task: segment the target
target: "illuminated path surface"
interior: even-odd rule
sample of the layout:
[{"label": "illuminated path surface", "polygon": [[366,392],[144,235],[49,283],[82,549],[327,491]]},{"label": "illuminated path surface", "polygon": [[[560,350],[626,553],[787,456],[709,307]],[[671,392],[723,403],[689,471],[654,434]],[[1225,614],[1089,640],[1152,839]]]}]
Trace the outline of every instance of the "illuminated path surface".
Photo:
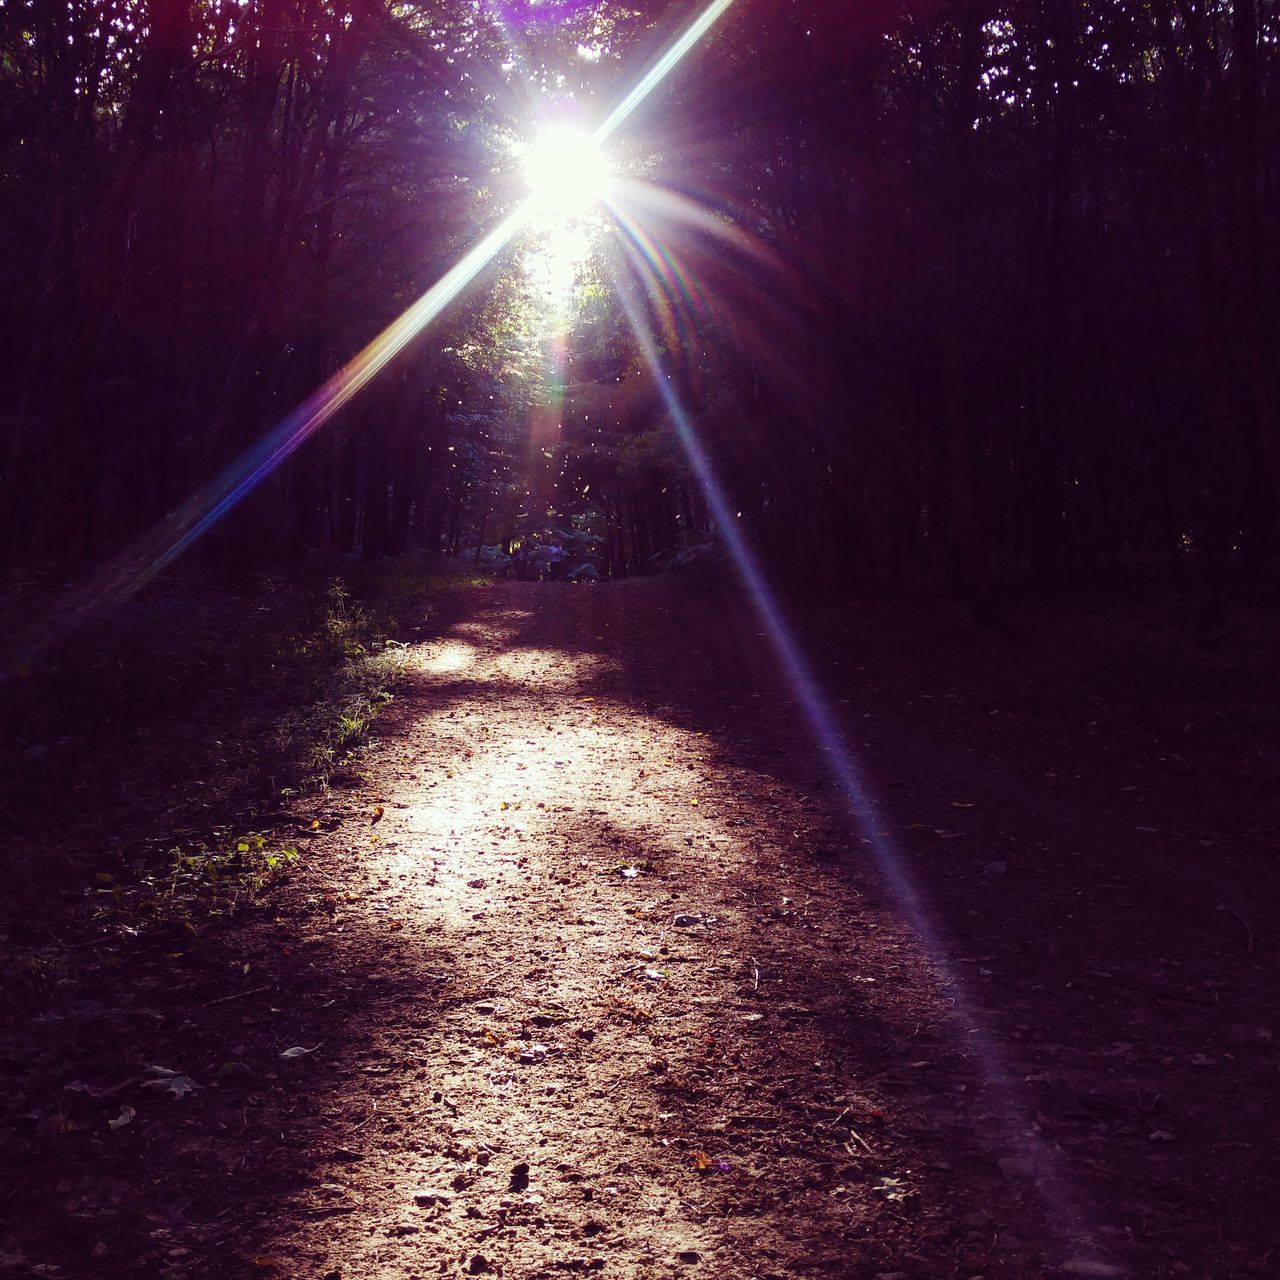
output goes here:
[{"label": "illuminated path surface", "polygon": [[[289,943],[287,997],[266,1020],[276,1046],[319,1047],[296,1063],[279,1064],[284,1095],[255,1113],[248,1129],[261,1227],[241,1247],[293,1276],[383,1277],[446,1274],[673,1276],[689,1269],[714,1277],[1048,1276],[1068,1257],[1039,1231],[1033,1148],[991,1147],[998,1126],[934,977],[858,855],[857,838],[833,829],[821,764],[773,687],[748,615],[716,610],[721,635],[706,635],[706,603],[658,582],[594,589],[508,584],[473,595],[473,607],[438,640],[414,650],[415,675],[380,725],[362,788],[336,794],[326,814],[342,820],[310,853],[296,934],[267,930],[261,964],[274,967],[282,937]],[[1126,1097],[1124,1036],[1162,1043],[1146,997],[1081,992],[1073,980],[1114,952],[1098,929],[1139,928],[1150,895],[1116,891],[1110,915],[1048,939],[1033,913],[1070,888],[1037,888],[1029,842],[1046,834],[1078,848],[1070,813],[997,812],[1008,780],[986,768],[942,768],[938,736],[918,739],[906,792],[877,777],[900,800],[897,835],[936,888],[955,876],[998,890],[1007,876],[1020,884],[1006,921],[950,922],[950,937],[1018,1071],[1037,1076],[1032,1123],[1058,1148],[1097,1238],[1091,1257],[1123,1258],[1129,1245],[1116,1222],[1175,1223],[1180,1209],[1153,1201],[1150,1128],[1174,1122]],[[900,747],[866,681],[880,742]],[[1179,1020],[1208,1013],[1191,1004],[1170,1010]]]},{"label": "illuminated path surface", "polygon": [[[584,589],[509,583],[456,595],[425,640],[404,651],[411,670],[353,767],[260,820],[271,840],[305,847],[294,876],[236,920],[94,912],[77,935],[73,915],[0,925],[38,944],[0,974],[32,973],[16,1004],[40,1016],[0,1023],[0,1067],[37,1065],[0,1088],[0,1274],[376,1280],[440,1275],[794,1277],[1036,1280],[1056,1274],[1233,1280],[1275,1274],[1275,936],[1277,800],[1247,768],[1187,736],[1108,707],[1084,672],[1117,620],[1051,612],[1066,634],[1038,626],[1013,645],[977,635],[942,606],[902,600],[849,604],[802,628],[816,666],[836,680],[832,707],[881,803],[886,830],[925,892],[930,922],[969,991],[965,1022],[871,871],[862,832],[842,830],[823,758],[802,733],[747,606],[708,586],[667,578]],[[174,824],[127,798],[101,820],[165,862]],[[1048,1232],[1040,1193],[1047,1150],[1092,1242]],[[1004,1096],[978,1080],[976,1035],[999,1048],[1017,1088]],[[203,803],[197,778],[188,812],[223,827],[249,821]],[[188,1097],[155,1092],[155,1067],[183,1073]],[[1164,607],[1158,600],[1127,614],[1131,630]],[[60,967],[94,948],[98,964]]]},{"label": "illuminated path surface", "polygon": [[[382,821],[342,827],[320,877],[350,875],[352,846],[361,855],[335,924],[314,938],[315,978],[302,977],[304,1009],[340,1001],[344,1024],[298,1026],[298,1043],[326,1042],[301,1071],[321,1120],[319,1158],[305,1188],[274,1206],[273,1217],[305,1225],[262,1239],[261,1252],[318,1275],[337,1265],[344,1277],[452,1273],[479,1257],[508,1276],[568,1275],[596,1264],[611,1275],[664,1277],[700,1265],[709,1276],[880,1275],[913,1249],[1011,1262],[1035,1254],[1011,1187],[987,1156],[982,1195],[949,1187],[948,1168],[980,1158],[970,1126],[985,1114],[944,1009],[908,936],[867,881],[821,860],[834,837],[812,785],[821,772],[791,715],[752,685],[733,633],[709,645],[660,585],[642,583],[597,591],[511,584],[488,594],[486,606],[420,652],[416,688],[399,699],[373,766]],[[1010,1240],[964,1241],[997,1220],[989,1195],[1002,1204]],[[893,1136],[912,1131],[910,1158]]]}]

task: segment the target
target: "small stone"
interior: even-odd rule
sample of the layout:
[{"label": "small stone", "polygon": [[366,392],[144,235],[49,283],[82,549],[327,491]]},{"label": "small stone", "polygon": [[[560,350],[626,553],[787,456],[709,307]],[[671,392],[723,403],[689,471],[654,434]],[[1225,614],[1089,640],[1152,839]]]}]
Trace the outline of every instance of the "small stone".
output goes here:
[{"label": "small stone", "polygon": [[512,1191],[520,1192],[528,1188],[530,1168],[527,1162],[520,1162],[513,1167],[511,1174],[509,1186]]},{"label": "small stone", "polygon": [[94,1245],[90,1255],[96,1261],[102,1261],[109,1255],[109,1248],[105,1242],[100,1241]]},{"label": "small stone", "polygon": [[492,1267],[488,1260],[481,1254],[477,1253],[470,1260],[468,1267],[468,1272],[474,1275],[483,1274],[491,1271]]},{"label": "small stone", "polygon": [[482,1002],[473,1006],[474,1012],[480,1015],[485,1016],[493,1015],[496,1011],[496,1005],[490,1002]]},{"label": "small stone", "polygon": [[1259,1024],[1236,1023],[1229,1028],[1228,1038],[1229,1042],[1236,1045],[1258,1047],[1272,1044],[1273,1032],[1270,1026]]},{"label": "small stone", "polygon": [[420,1233],[420,1227],[407,1223],[397,1223],[391,1230],[389,1234],[396,1236],[405,1236]]},{"label": "small stone", "polygon": [[680,1262],[688,1264],[695,1264],[701,1262],[702,1256],[699,1251],[690,1249],[682,1251],[677,1254],[677,1258]]},{"label": "small stone", "polygon": [[1071,1259],[1063,1263],[1060,1269],[1061,1274],[1068,1276],[1081,1277],[1091,1280],[1120,1280],[1128,1274],[1123,1267],[1091,1259]]},{"label": "small stone", "polygon": [[878,1273],[873,1280],[908,1280],[907,1273],[899,1271],[884,1273]]},{"label": "small stone", "polygon": [[451,1193],[441,1190],[429,1190],[415,1194],[414,1199],[415,1206],[426,1208],[438,1204],[442,1206],[448,1205],[451,1200]]},{"label": "small stone", "polygon": [[678,927],[690,927],[699,925],[703,923],[703,918],[701,915],[684,913],[678,913],[673,918],[673,926]]}]

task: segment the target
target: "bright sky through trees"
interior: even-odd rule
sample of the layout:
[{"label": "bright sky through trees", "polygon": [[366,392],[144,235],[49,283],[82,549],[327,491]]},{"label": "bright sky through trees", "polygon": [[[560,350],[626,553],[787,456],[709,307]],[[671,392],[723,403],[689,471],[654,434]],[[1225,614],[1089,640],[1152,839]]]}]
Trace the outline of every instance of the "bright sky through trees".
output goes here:
[{"label": "bright sky through trees", "polygon": [[540,134],[521,159],[528,188],[528,233],[524,264],[525,276],[535,293],[537,304],[560,311],[572,294],[580,268],[590,253],[599,228],[598,209],[614,185],[614,174],[598,138],[573,125],[553,125]]},{"label": "bright sky through trees", "polygon": [[538,212],[571,216],[586,212],[607,195],[612,183],[612,172],[599,140],[594,136],[573,126],[561,125],[547,129],[535,142],[524,158],[525,171],[534,207]]}]

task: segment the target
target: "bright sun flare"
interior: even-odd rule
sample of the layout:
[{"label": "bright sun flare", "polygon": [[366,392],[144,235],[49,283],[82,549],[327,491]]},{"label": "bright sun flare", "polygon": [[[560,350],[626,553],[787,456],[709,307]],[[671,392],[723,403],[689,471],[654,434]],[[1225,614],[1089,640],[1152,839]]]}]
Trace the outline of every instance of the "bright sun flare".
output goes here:
[{"label": "bright sun flare", "polygon": [[570,126],[559,126],[547,130],[539,137],[525,157],[526,174],[532,199],[541,211],[566,216],[585,213],[607,194],[612,181],[609,166],[598,141],[591,134]]}]

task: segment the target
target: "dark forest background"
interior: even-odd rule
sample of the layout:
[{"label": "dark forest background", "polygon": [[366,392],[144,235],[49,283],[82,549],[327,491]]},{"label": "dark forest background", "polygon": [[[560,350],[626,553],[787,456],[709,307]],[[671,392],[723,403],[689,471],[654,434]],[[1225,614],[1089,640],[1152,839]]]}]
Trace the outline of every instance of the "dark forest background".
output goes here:
[{"label": "dark forest background", "polygon": [[[1235,578],[1265,579],[1275,559],[1280,468],[1277,187],[1280,170],[1280,7],[1268,0],[814,0],[742,0],[619,140],[621,161],[705,204],[763,248],[744,257],[695,229],[673,227],[668,249],[701,300],[664,331],[664,356],[749,534],[766,557],[813,585],[931,581],[983,601],[1014,572],[1048,589],[1147,555],[1192,572],[1212,614]],[[16,588],[85,569],[125,546],[242,451],[395,317],[522,194],[511,142],[557,99],[601,114],[694,12],[685,5],[348,0],[8,0],[0,6],[0,384],[0,546]],[[508,255],[352,405],[244,502],[193,556],[239,570],[284,566],[318,552],[378,557],[418,547],[460,553],[547,527],[576,533],[605,575],[639,572],[709,538],[707,514],[655,398],[610,393],[642,365],[612,288],[584,272],[563,367],[564,409],[542,376],[543,343],[518,254]]]}]

